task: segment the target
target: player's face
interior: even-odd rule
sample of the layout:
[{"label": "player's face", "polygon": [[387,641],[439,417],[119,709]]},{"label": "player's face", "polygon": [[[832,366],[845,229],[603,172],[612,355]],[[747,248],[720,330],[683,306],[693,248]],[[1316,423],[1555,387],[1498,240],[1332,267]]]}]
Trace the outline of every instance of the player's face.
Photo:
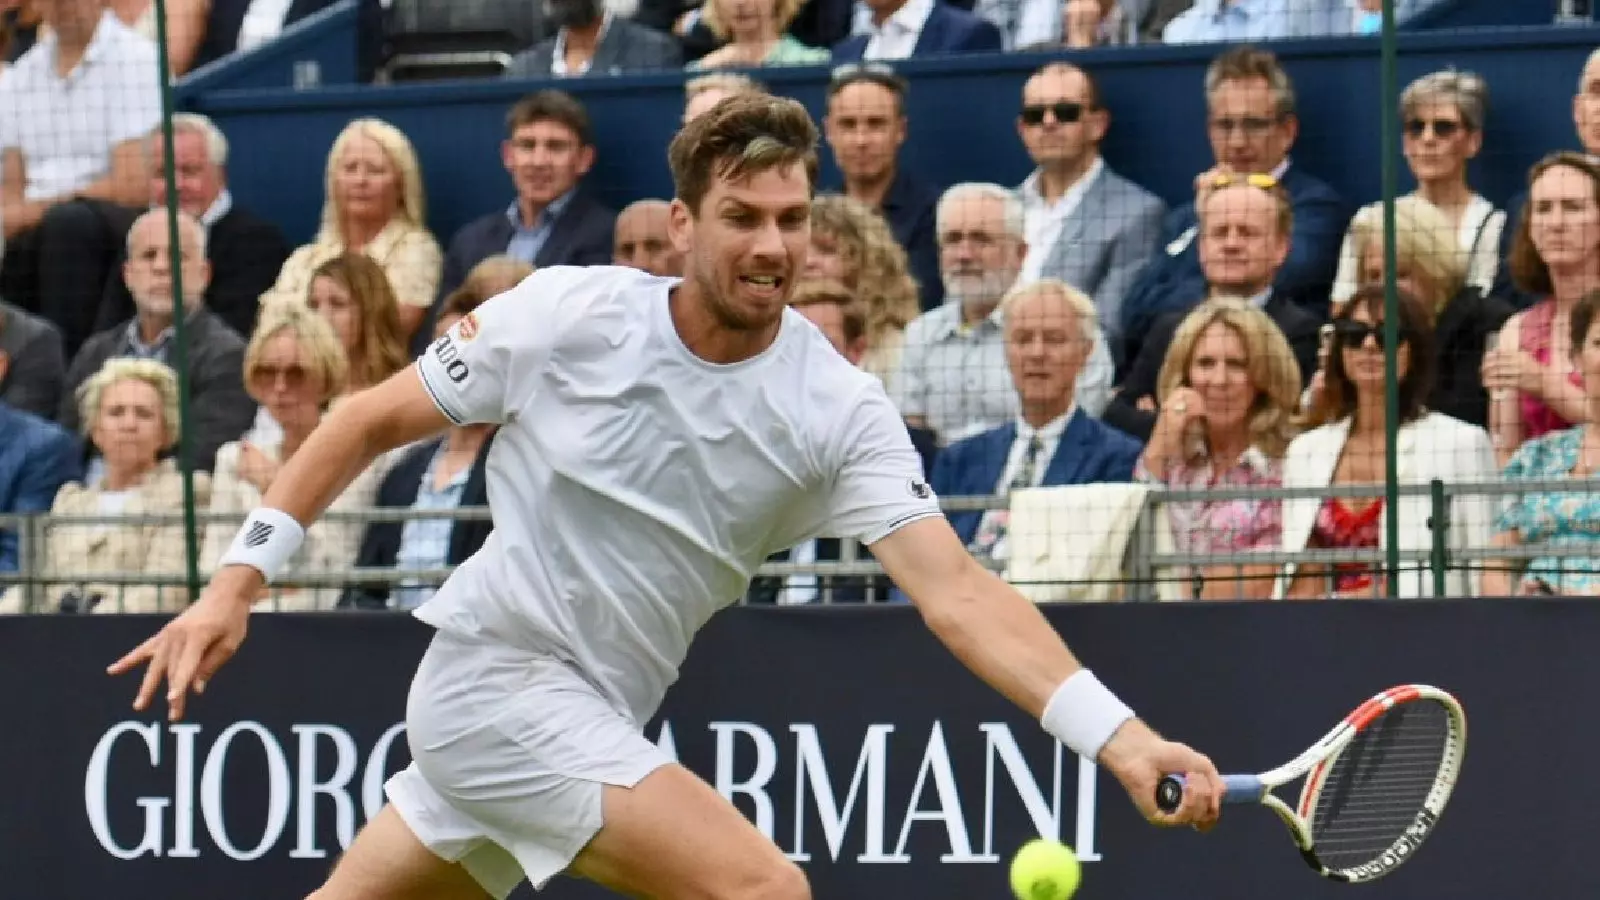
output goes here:
[{"label": "player's face", "polygon": [[810,239],[811,186],[805,168],[798,163],[787,167],[769,169],[737,182],[717,178],[702,199],[698,215],[692,214],[681,201],[674,200],[672,221],[674,246],[686,256],[687,276],[694,280],[711,312],[726,329],[753,330],[770,327],[780,319],[796,278],[803,268]]}]

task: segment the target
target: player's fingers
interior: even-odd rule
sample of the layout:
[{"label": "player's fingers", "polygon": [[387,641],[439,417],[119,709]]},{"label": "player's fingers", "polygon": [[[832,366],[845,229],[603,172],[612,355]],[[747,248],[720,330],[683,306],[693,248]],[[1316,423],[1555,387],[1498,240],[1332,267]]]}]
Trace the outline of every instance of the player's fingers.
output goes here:
[{"label": "player's fingers", "polygon": [[174,721],[181,719],[185,709],[188,692],[192,685],[203,658],[212,642],[196,635],[186,642],[181,652],[176,655],[176,662],[168,678],[169,689],[167,696],[169,708],[169,718]]},{"label": "player's fingers", "polygon": [[150,638],[107,667],[107,674],[115,676],[127,673],[143,662],[148,661],[151,657],[159,635]]},{"label": "player's fingers", "polygon": [[159,634],[155,639],[156,643],[149,655],[149,663],[132,707],[137,711],[143,711],[147,709],[159,686],[165,673],[169,653],[171,652],[171,639]]},{"label": "player's fingers", "polygon": [[194,682],[194,690],[197,695],[203,693],[208,683],[222,665],[231,657],[233,650],[220,641],[211,645],[202,658],[195,673]]}]

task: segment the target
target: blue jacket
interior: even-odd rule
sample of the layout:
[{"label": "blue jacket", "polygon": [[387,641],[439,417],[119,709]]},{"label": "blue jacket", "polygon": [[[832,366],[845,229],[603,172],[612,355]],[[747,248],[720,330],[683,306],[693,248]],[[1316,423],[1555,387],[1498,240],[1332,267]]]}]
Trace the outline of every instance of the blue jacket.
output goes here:
[{"label": "blue jacket", "polygon": [[[1274,294],[1306,308],[1326,320],[1330,293],[1350,212],[1343,201],[1329,185],[1291,165],[1281,181],[1292,203],[1293,225],[1290,251],[1274,283]],[[1125,355],[1118,360],[1119,373],[1137,357],[1139,336],[1148,333],[1157,319],[1167,312],[1192,308],[1204,299],[1208,285],[1200,264],[1198,249],[1198,221],[1193,201],[1169,213],[1155,255],[1136,279],[1121,309]]]},{"label": "blue jacket", "polygon": [[[72,433],[49,421],[0,404],[0,513],[12,514],[44,512],[50,509],[59,488],[67,482],[81,478],[82,447]],[[12,530],[0,529],[0,571],[14,572],[19,570],[18,535]]]},{"label": "blue jacket", "polygon": [[[1046,468],[1042,486],[1056,486],[1130,481],[1142,447],[1137,441],[1101,423],[1079,409],[1068,422],[1054,454]],[[1017,430],[1015,421],[953,444],[939,453],[930,482],[937,496],[987,496],[996,494]],[[975,537],[983,515],[982,511],[947,512],[950,523],[964,544],[970,544]]]},{"label": "blue jacket", "polygon": [[[913,57],[943,54],[965,53],[1002,52],[1002,39],[997,27],[989,21],[940,0],[935,0],[933,7],[919,35],[913,51]],[[839,42],[833,49],[833,63],[858,62],[862,60],[870,38],[866,35],[856,35]]]}]

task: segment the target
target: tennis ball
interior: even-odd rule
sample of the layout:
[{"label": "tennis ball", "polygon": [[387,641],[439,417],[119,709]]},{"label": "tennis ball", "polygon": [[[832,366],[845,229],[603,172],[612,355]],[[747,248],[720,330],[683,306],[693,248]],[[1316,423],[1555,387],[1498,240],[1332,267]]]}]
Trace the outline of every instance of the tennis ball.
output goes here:
[{"label": "tennis ball", "polygon": [[1081,879],[1081,866],[1072,848],[1056,841],[1036,838],[1024,845],[1013,858],[1010,873],[1011,885],[1018,900],[1067,900],[1075,894]]}]

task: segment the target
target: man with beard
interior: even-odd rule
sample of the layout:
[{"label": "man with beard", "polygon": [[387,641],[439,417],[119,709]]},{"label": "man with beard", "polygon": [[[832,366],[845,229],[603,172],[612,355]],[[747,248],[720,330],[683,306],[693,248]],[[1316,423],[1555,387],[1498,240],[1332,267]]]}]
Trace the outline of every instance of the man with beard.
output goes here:
[{"label": "man with beard", "polygon": [[505,74],[511,78],[534,78],[565,77],[682,68],[682,49],[673,37],[648,27],[614,16],[603,8],[602,0],[545,0],[545,10],[550,22],[560,27],[556,35],[517,55]]},{"label": "man with beard", "polygon": [[[852,365],[786,304],[806,258],[817,163],[817,128],[796,100],[755,96],[730,99],[692,122],[671,142],[672,238],[688,261],[682,282],[622,267],[546,268],[464,317],[411,368],[337,405],[285,466],[196,603],[110,669],[119,674],[150,663],[134,705],[145,710],[163,679],[173,720],[243,641],[254,597],[297,551],[305,529],[377,455],[455,424],[500,423],[486,473],[497,520],[488,539],[415,614],[438,630],[411,686],[406,724],[414,762],[386,784],[390,804],[370,820],[311,900],[504,900],[525,877],[538,890],[562,871],[628,896],[676,900],[811,900],[806,875],[732,804],[643,735],[702,624],[749,588],[750,575],[771,552],[826,534],[862,541],[961,661],[1075,752],[1106,767],[1153,823],[1210,827],[1220,814],[1221,778],[1207,758],[1158,736],[1078,662],[1036,607],[965,552],[924,480],[906,432],[877,379]],[[1167,772],[1187,773],[1189,789],[1177,816],[1155,810],[1155,786]]]},{"label": "man with beard", "polygon": [[[941,274],[948,301],[917,318],[906,328],[900,371],[894,391],[899,408],[909,423],[934,430],[941,447],[1012,421],[1019,413],[1017,397],[1007,367],[1001,300],[1015,286],[1027,252],[1023,205],[1015,193],[997,184],[963,183],[950,188],[941,198],[936,212]],[[1110,399],[1114,363],[1103,335],[1095,334],[1091,353],[1075,388],[1077,406],[1091,417],[1099,417]]]}]

